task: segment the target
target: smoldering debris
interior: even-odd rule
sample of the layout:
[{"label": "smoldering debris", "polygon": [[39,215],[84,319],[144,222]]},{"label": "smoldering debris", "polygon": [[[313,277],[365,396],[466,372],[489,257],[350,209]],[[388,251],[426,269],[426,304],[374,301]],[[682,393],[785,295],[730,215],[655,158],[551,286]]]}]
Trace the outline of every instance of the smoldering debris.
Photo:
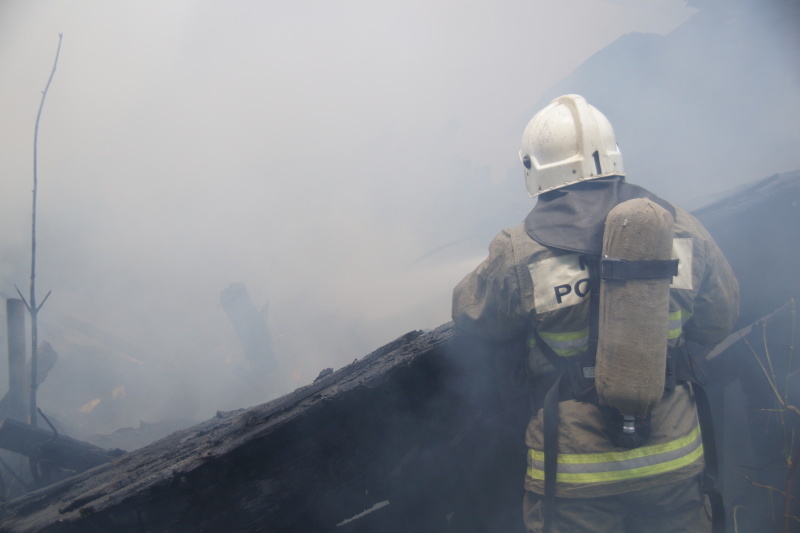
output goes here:
[{"label": "smoldering debris", "polygon": [[[377,351],[290,394],[256,407],[225,413],[92,470],[8,503],[0,527],[8,531],[78,531],[93,528],[125,530],[143,527],[179,531],[214,531],[220,528],[249,529],[264,523],[277,530],[399,533],[408,531],[523,532],[519,510],[526,453],[522,437],[528,416],[527,387],[513,384],[521,345],[492,346],[461,335],[449,323],[429,333],[412,332]],[[791,435],[793,406],[797,405],[796,362],[792,362],[793,314],[783,312],[768,321],[768,329],[754,328],[747,342],[738,342],[703,365],[721,442],[723,481],[729,518],[749,530],[772,530],[782,514],[778,493],[787,489],[787,448],[781,435]],[[713,230],[740,280],[743,311],[766,305],[775,297],[773,312],[798,290],[773,274],[773,266],[780,261],[791,269],[800,268],[800,250],[781,241],[761,239],[758,265],[751,265],[738,237],[748,225],[779,234],[781,226],[797,227],[800,198],[800,171],[768,178],[697,213]],[[783,407],[776,400],[771,383],[787,384]],[[769,348],[775,375],[760,369],[765,363],[763,346]],[[800,448],[790,441],[789,458]],[[790,519],[800,513],[790,504]],[[368,509],[374,511],[348,522]]]}]

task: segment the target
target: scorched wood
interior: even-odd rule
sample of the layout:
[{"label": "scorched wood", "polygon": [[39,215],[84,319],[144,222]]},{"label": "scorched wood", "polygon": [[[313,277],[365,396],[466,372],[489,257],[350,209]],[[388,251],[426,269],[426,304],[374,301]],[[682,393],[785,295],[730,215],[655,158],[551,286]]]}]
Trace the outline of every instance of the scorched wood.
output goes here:
[{"label": "scorched wood", "polygon": [[92,444],[80,441],[63,435],[55,434],[49,430],[32,426],[12,419],[0,420],[0,448],[8,450],[34,459],[48,462],[61,468],[80,472],[110,461],[124,453],[122,450],[109,451]]},{"label": "scorched wood", "polygon": [[[118,531],[122,532],[267,531],[365,533],[451,532],[468,533],[522,533],[521,508],[526,457],[523,437],[529,413],[526,387],[520,383],[518,370],[524,369],[526,344],[487,345],[461,335],[449,324],[427,333],[411,332],[368,356],[280,399],[254,408],[225,413],[113,461],[5,504],[0,529],[11,532]],[[800,199],[800,172],[760,181],[750,189],[697,212],[732,263],[740,282],[744,319],[762,307],[775,310],[798,288],[773,273],[794,272],[798,263],[796,236]],[[724,368],[710,368],[711,383],[724,383]],[[758,371],[736,373],[743,379],[759,379]],[[738,427],[747,416],[738,411],[732,415]],[[729,367],[732,356],[715,358]]]},{"label": "scorched wood", "polygon": [[[514,438],[500,440],[516,444],[492,474],[514,471],[517,483],[509,483],[510,490],[521,489],[520,473],[524,467],[524,452],[519,437],[525,425],[513,427],[497,407],[500,398],[483,362],[493,360],[469,356],[474,350],[456,339],[451,324],[428,333],[411,332],[361,360],[273,402],[250,409],[226,413],[108,463],[11,502],[5,507],[2,531],[357,531],[368,520],[348,520],[384,501],[382,513],[393,524],[382,531],[423,531],[419,524],[437,524],[431,531],[445,531],[448,513],[454,514],[452,494],[469,493],[481,478],[493,448],[476,446],[486,431],[514,432]],[[472,407],[480,402],[487,417]],[[467,516],[473,506],[466,506],[459,516]],[[464,469],[466,460],[475,463]]]}]

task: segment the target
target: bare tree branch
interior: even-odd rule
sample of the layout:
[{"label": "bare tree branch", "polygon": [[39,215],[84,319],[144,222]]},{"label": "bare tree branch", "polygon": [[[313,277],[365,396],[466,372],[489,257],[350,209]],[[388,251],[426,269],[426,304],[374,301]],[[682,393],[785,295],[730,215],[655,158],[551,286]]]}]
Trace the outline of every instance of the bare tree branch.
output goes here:
[{"label": "bare tree branch", "polygon": [[36,252],[36,208],[38,185],[37,163],[38,157],[38,139],[39,125],[46,96],[55,73],[59,57],[63,34],[59,34],[59,39],[57,51],[52,70],[46,86],[43,92],[35,124],[34,144],[33,179],[32,227],[31,269],[30,284],[30,298],[28,307],[31,317],[31,371],[30,410],[30,424],[37,426],[37,406],[36,399],[38,384],[38,322],[37,318],[41,305],[37,306],[35,292]]}]

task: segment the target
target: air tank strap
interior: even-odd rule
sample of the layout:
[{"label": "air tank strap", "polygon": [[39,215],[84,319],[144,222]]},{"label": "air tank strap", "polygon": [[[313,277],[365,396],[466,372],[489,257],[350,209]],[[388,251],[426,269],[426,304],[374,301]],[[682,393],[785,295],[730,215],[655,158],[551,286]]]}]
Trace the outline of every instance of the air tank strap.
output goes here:
[{"label": "air tank strap", "polygon": [[635,260],[637,261],[615,258],[603,257],[600,263],[600,277],[603,281],[607,280],[622,281],[636,279],[657,279],[670,278],[678,275],[678,259],[662,260]]},{"label": "air tank strap", "polygon": [[593,254],[582,257],[588,269],[590,290],[589,299],[589,336],[587,354],[591,359],[593,367],[594,366],[599,342],[600,299],[601,273],[601,266],[602,261],[600,255]]},{"label": "air tank strap", "polygon": [[[541,351],[556,370],[542,376],[534,381],[533,394],[546,387],[547,391],[543,399],[532,400],[535,409],[541,406],[543,414],[544,482],[543,513],[543,533],[550,533],[553,519],[555,502],[557,471],[559,412],[559,402],[577,398],[580,391],[582,401],[590,400],[586,396],[592,395],[595,404],[597,400],[593,376],[584,380],[579,379],[584,374],[582,362],[588,361],[586,356],[567,359],[557,355],[534,328],[533,335]],[[593,366],[594,351],[590,360]]]},{"label": "air tank strap", "polygon": [[544,482],[543,517],[543,533],[550,533],[554,514],[557,472],[558,444],[559,409],[562,394],[565,394],[568,383],[563,379],[563,372],[551,386],[544,399],[543,412]]}]

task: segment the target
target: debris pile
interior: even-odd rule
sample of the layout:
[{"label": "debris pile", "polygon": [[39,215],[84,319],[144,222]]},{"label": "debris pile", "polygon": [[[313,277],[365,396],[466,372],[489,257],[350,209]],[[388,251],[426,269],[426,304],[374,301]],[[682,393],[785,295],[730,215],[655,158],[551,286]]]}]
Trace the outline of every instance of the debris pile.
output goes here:
[{"label": "debris pile", "polygon": [[[304,532],[523,532],[520,514],[525,458],[523,434],[528,417],[527,389],[520,381],[518,371],[524,345],[490,346],[462,336],[448,323],[430,332],[411,332],[363,358],[274,401],[252,408],[225,413],[111,461],[5,504],[0,529],[11,532],[270,530]],[[696,212],[730,260],[741,286],[742,327],[756,321],[800,295],[795,276],[800,269],[796,232],[800,225],[800,171],[769,178]],[[716,406],[717,435],[735,440],[739,455],[732,455],[732,446],[722,446],[723,479],[729,513],[736,505],[761,499],[759,490],[730,465],[764,463],[775,450],[774,437],[748,427],[746,414],[765,408],[763,374],[744,344],[733,339],[729,348],[703,365]],[[767,527],[754,510],[751,516],[736,518],[754,531]],[[788,338],[790,321],[775,322],[769,338]],[[722,410],[722,399],[741,410]],[[781,479],[768,479],[765,484],[780,485]]]}]

